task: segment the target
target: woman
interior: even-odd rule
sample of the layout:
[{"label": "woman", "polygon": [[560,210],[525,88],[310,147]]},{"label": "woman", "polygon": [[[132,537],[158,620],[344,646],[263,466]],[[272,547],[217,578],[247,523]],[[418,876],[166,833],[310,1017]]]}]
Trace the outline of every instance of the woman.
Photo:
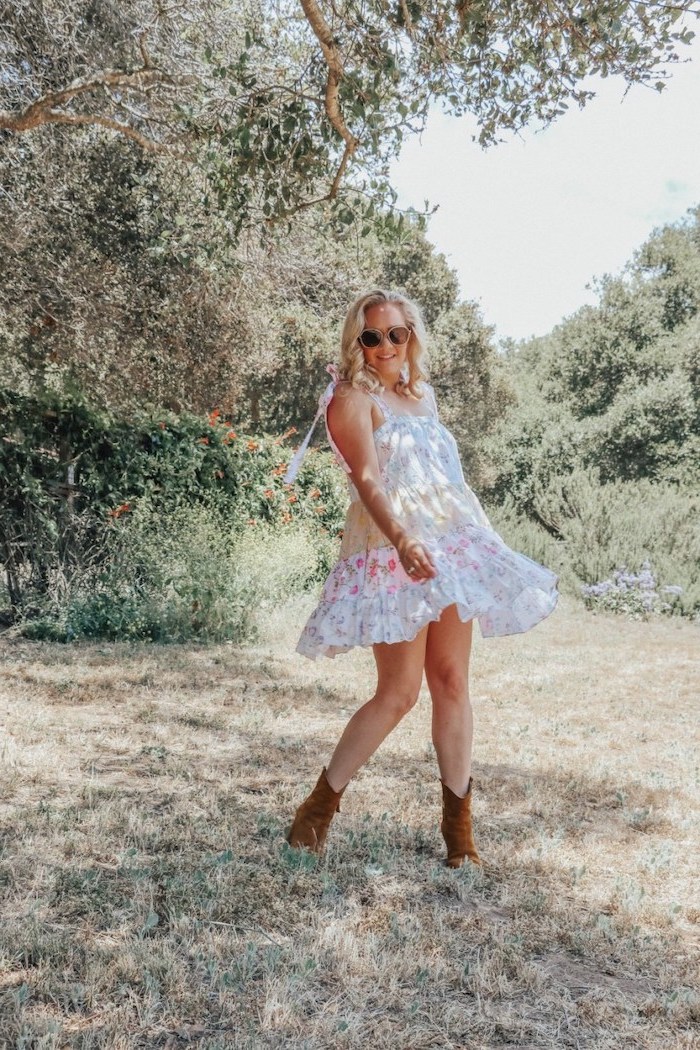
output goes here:
[{"label": "woman", "polygon": [[347,473],[350,495],[339,559],[325,583],[319,601],[302,631],[296,650],[314,660],[321,655],[332,657],[353,647],[372,645],[378,673],[376,692],[350,720],[310,796],[298,808],[287,838],[290,845],[322,852],[331,820],[349,781],[418,700],[424,670],[432,702],[432,733],[442,784],[442,832],[447,848],[447,866],[460,867],[465,857],[480,865],[471,825],[473,720],[468,681],[473,619],[478,619],[483,637],[526,631],[552,612],[557,602],[557,575],[522,554],[510,550],[492,528],[477,499],[465,481],[454,437],[440,422],[432,386],[426,382],[423,368],[426,336],[418,307],[401,294],[376,290],[354,301],[344,323],[340,369],[327,366],[334,378],[320,399],[316,420],[289,467],[285,481],[294,479],[319,415],[324,412],[329,441],[337,459]]}]

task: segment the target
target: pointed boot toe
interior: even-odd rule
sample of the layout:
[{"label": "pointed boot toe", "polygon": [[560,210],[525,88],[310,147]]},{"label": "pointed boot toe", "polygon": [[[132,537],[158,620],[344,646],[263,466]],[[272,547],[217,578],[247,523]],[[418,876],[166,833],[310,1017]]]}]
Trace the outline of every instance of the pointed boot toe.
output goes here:
[{"label": "pointed boot toe", "polygon": [[326,768],[324,767],[317,783],[312,792],[298,808],[286,839],[290,846],[297,848],[304,848],[319,855],[324,849],[330,823],[336,812],[340,810],[340,800],[345,790],[335,791],[330,785],[326,776]]}]

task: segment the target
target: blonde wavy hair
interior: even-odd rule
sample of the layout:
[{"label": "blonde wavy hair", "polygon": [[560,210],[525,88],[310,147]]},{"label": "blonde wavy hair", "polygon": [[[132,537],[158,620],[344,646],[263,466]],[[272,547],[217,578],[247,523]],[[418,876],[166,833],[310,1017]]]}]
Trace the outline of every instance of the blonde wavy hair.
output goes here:
[{"label": "blonde wavy hair", "polygon": [[342,330],[340,364],[338,370],[342,378],[370,392],[379,392],[383,386],[377,370],[365,361],[363,349],[357,338],[366,326],[365,312],[369,307],[385,303],[396,304],[402,312],[405,322],[412,332],[407,347],[406,363],[401,377],[394,386],[395,392],[404,396],[410,394],[420,399],[424,394],[417,385],[422,380],[428,380],[428,372],[424,370],[427,341],[427,335],[419,306],[401,293],[380,289],[375,289],[358,297],[348,309]]}]

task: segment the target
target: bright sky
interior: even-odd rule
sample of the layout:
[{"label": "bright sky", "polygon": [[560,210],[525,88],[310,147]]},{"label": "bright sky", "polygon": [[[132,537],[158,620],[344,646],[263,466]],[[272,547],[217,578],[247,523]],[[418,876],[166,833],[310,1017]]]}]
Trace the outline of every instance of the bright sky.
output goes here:
[{"label": "bright sky", "polygon": [[470,139],[477,126],[471,118],[452,118],[435,110],[422,137],[407,141],[390,174],[401,205],[421,208],[425,199],[440,207],[429,221],[428,237],[459,275],[461,298],[478,302],[485,322],[496,325],[496,339],[544,334],[583,304],[597,302],[594,292],[585,288],[594,276],[618,272],[655,227],[684,217],[687,208],[700,202],[700,141],[697,134],[700,109],[700,28],[691,46],[678,49],[693,61],[667,68],[673,73],[662,92],[633,84],[624,100],[625,82],[620,78],[590,78],[583,84],[597,95],[582,111],[576,104],[547,129],[537,132],[529,129],[486,151]]}]

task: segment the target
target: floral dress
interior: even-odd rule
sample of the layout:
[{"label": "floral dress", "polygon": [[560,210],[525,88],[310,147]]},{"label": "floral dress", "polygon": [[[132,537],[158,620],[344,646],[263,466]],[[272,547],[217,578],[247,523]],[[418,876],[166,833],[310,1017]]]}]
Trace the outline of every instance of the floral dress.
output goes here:
[{"label": "floral dress", "polygon": [[[312,659],[335,656],[358,646],[412,640],[427,623],[439,619],[442,610],[453,603],[462,622],[477,619],[483,638],[527,631],[552,612],[558,600],[557,575],[523,554],[510,549],[492,527],[477,498],[465,480],[455,439],[439,419],[432,385],[422,381],[422,388],[427,391],[421,415],[395,412],[381,395],[370,394],[382,411],[385,420],[373,433],[383,485],[395,515],[410,536],[419,540],[431,554],[437,575],[423,580],[411,578],[402,566],[396,549],[371,518],[349,476],[351,469],[334,443],[327,424],[327,410],[339,378],[335,365],[326,368],[335,377],[319,400],[317,418],[323,413],[329,442],[337,460],[347,473],[350,501],[346,514],[339,557],[324,583],[317,603],[302,631],[295,651]],[[317,420],[292,461],[285,480],[294,478]]]}]

